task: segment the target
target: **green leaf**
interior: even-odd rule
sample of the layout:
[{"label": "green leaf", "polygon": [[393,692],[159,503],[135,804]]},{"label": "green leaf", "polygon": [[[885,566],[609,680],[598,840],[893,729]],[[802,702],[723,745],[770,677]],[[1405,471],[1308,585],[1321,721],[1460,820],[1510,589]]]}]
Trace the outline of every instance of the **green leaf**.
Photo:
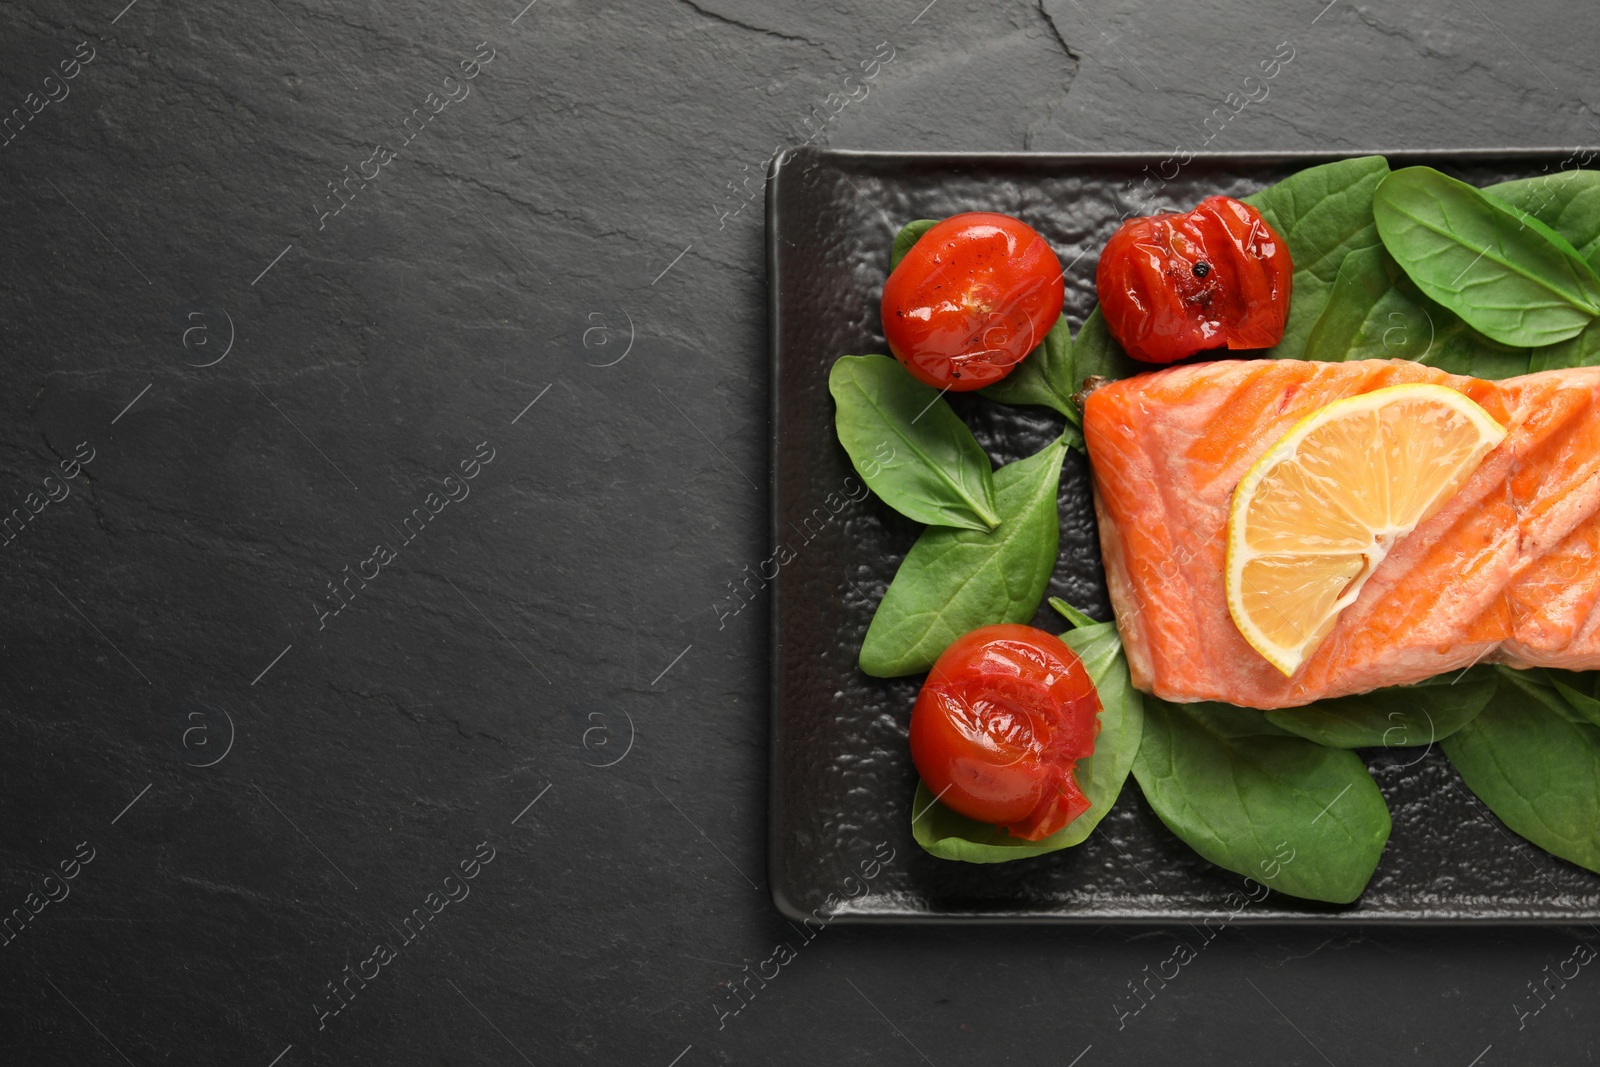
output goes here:
[{"label": "green leaf", "polygon": [[[1483,336],[1450,311],[1423,294],[1382,246],[1354,250],[1344,259],[1320,316],[1309,333],[1303,358],[1327,361],[1405,357],[1453,373],[1498,380],[1538,370],[1600,364],[1600,320],[1596,320],[1574,338],[1531,351],[1501,344]],[[1485,190],[1554,229],[1590,260],[1600,262],[1600,171],[1567,171],[1557,174],[1503,183]]]},{"label": "green leaf", "polygon": [[1034,456],[1005,466],[994,474],[1000,525],[990,532],[930,527],[915,542],[893,579],[868,628],[860,655],[860,666],[869,676],[892,677],[925,671],[954,639],[981,625],[1005,622],[1026,622],[1035,614],[1056,559],[1059,540],[1057,493],[1066,444],[1061,438]]},{"label": "green leaf", "polygon": [[1265,219],[1288,244],[1294,267],[1289,313],[1281,343],[1261,353],[1271,358],[1303,358],[1309,334],[1323,311],[1347,254],[1381,244],[1373,221],[1372,194],[1389,172],[1386,160],[1381,155],[1354,158],[1308,168],[1243,199],[1259,210]]},{"label": "green leaf", "polygon": [[1142,739],[1144,719],[1142,694],[1132,686],[1128,666],[1115,622],[1081,624],[1060,637],[1077,654],[1087,670],[1101,700],[1100,730],[1092,756],[1077,763],[1076,780],[1092,806],[1055,836],[1066,835],[1063,842],[1069,846],[1085,840],[1113,806],[1129,773]]},{"label": "green leaf", "polygon": [[1565,717],[1574,723],[1600,726],[1600,678],[1600,672],[1575,672],[1560,670],[1547,670],[1544,674],[1565,699],[1567,707]]},{"label": "green leaf", "polygon": [[1411,359],[1449,372],[1483,378],[1502,378],[1528,373],[1529,351],[1498,344],[1480,335],[1454,314],[1422,294],[1382,246],[1357,249],[1346,256],[1320,316],[1308,336],[1303,358],[1330,362],[1394,358]]},{"label": "green leaf", "polygon": [[[1564,170],[1554,173],[1489,186],[1485,191],[1553,228],[1577,250],[1591,266],[1600,269],[1600,170]],[[1529,365],[1529,371],[1600,365],[1600,318],[1571,339],[1533,350]]]},{"label": "green leaf", "polygon": [[[1244,199],[1258,208],[1289,245],[1296,267],[1289,319],[1282,342],[1263,354],[1272,357],[1338,361],[1375,358],[1408,358],[1454,373],[1496,379],[1547,369],[1600,364],[1600,320],[1568,339],[1529,351],[1489,339],[1420,291],[1383,247],[1373,217],[1372,194],[1389,172],[1381,156],[1340,161],[1302,171]],[[1600,269],[1600,171],[1571,170],[1493,185],[1485,191],[1552,228],[1595,268]],[[1147,368],[1131,363],[1114,365],[1108,353],[1127,359],[1106,332],[1097,307],[1079,335],[1074,358],[1081,363],[1099,358],[1103,369],[1082,371],[1117,379]]]},{"label": "green leaf", "polygon": [[1359,897],[1375,870],[1392,826],[1382,795],[1355,752],[1325,747],[1281,731],[1258,712],[1215,703],[1176,705],[1146,695],[1144,737],[1132,772],[1162,822],[1208,861],[1294,896],[1345,904]]},{"label": "green leaf", "polygon": [[1428,351],[1418,358],[1418,362],[1451,373],[1486,379],[1503,379],[1529,373],[1532,351],[1500,344],[1483,336],[1452,313],[1418,293],[1409,278],[1400,283],[1412,294],[1412,298],[1428,308],[1437,327]]},{"label": "green leaf", "polygon": [[1010,405],[1036,405],[1050,408],[1064,415],[1076,426],[1081,424],[1081,415],[1070,399],[1082,381],[1077,380],[1072,356],[1073,345],[1067,320],[1062,315],[1047,334],[1043,341],[1016,365],[1005,378],[979,391],[987,399]]},{"label": "green leaf", "polygon": [[1529,370],[1534,371],[1600,365],[1600,319],[1596,319],[1581,332],[1569,340],[1534,349],[1530,355]]},{"label": "green leaf", "polygon": [[1468,670],[1440,676],[1413,685],[1389,688],[1355,696],[1319,700],[1309,706],[1265,712],[1269,722],[1291,733],[1329,747],[1341,748],[1429,746],[1458,731],[1478,714],[1495,692],[1497,677],[1489,667],[1475,667]]},{"label": "green leaf", "polygon": [[928,525],[988,530],[999,524],[991,462],[969,430],[936,390],[914,380],[896,360],[882,355],[843,356],[833,364],[828,385],[836,403],[836,431],[856,470],[879,497],[906,517]]},{"label": "green leaf", "polygon": [[1535,347],[1567,340],[1581,332],[1600,311],[1600,277],[1567,241],[1532,217],[1467,184],[1427,167],[1411,167],[1390,174],[1374,194],[1373,211],[1384,246],[1422,291],[1490,339],[1519,347]]},{"label": "green leaf", "polygon": [[1381,245],[1352,250],[1345,258],[1331,288],[1321,314],[1310,329],[1303,354],[1304,359],[1333,362],[1379,358],[1416,359],[1429,350],[1437,327],[1423,305],[1400,290],[1396,284],[1403,274]]},{"label": "green leaf", "polygon": [[1011,837],[1005,830],[964,817],[937,803],[928,788],[920,782],[913,803],[913,836],[925,850],[940,858],[978,863],[1000,862],[1048,853],[1084,842],[1116,802],[1139,747],[1143,729],[1143,705],[1140,693],[1132,688],[1121,643],[1113,623],[1089,623],[1062,636],[1062,640],[1078,654],[1095,685],[1101,702],[1100,727],[1092,756],[1078,762],[1074,773],[1078,786],[1092,803],[1089,809],[1058,832],[1035,843]]},{"label": "green leaf", "polygon": [[1052,608],[1068,620],[1076,628],[1094,627],[1107,624],[1098,622],[1060,598],[1051,596],[1048,601]]},{"label": "green leaf", "polygon": [[1533,216],[1565,237],[1591,266],[1600,269],[1600,170],[1563,170],[1556,173],[1511,181],[1487,187],[1484,191],[1517,209]]},{"label": "green leaf", "polygon": [[913,221],[907,224],[898,231],[893,242],[890,261],[890,271],[892,272],[918,240],[939,221],[922,219]]},{"label": "green leaf", "polygon": [[1098,304],[1083,324],[1073,347],[1073,375],[1080,387],[1085,378],[1093,376],[1109,379],[1120,379],[1154,368],[1150,365],[1133,360],[1110,335]]},{"label": "green leaf", "polygon": [[1467,785],[1510,829],[1546,851],[1596,872],[1600,869],[1600,727],[1575,721],[1560,691],[1537,672],[1497,668],[1502,680],[1495,695],[1477,718],[1443,743],[1443,749]]}]

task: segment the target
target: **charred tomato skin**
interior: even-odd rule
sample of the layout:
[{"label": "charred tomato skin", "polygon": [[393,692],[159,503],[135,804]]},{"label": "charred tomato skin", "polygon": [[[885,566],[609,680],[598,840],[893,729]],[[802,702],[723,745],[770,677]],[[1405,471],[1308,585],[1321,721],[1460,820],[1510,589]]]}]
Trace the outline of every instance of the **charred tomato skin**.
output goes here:
[{"label": "charred tomato skin", "polygon": [[1040,840],[1062,829],[1091,806],[1074,779],[1076,762],[1091,755],[1099,727],[1100,698],[1077,655],[1053,634],[1020,624],[997,624],[973,630],[950,645],[935,663],[918,696],[910,723],[912,759],[922,780],[942,804],[967,817],[1000,826],[1021,840]]},{"label": "charred tomato skin", "polygon": [[1129,219],[1112,235],[1099,260],[1096,279],[1098,298],[1109,331],[1131,357],[1149,363],[1168,363],[1213,348],[1254,349],[1269,347],[1281,341],[1291,296],[1293,265],[1288,245],[1253,207],[1226,196],[1211,196],[1189,212]]},{"label": "charred tomato skin", "polygon": [[998,213],[973,212],[955,215],[931,227],[906,254],[884,284],[881,308],[885,338],[892,355],[920,382],[942,390],[971,391],[990,385],[1006,376],[1041,341],[1060,316],[1065,294],[1060,261],[1044,238],[1020,220]]}]

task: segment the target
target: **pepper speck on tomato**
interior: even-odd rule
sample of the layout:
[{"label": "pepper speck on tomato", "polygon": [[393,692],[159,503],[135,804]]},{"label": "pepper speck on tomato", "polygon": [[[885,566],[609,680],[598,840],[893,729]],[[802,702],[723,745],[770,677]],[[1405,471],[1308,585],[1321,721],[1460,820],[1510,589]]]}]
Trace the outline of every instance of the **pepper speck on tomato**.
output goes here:
[{"label": "pepper speck on tomato", "polygon": [[1060,316],[1065,294],[1059,259],[1046,241],[1028,225],[1003,214],[976,212],[955,215],[931,227],[909,250],[885,283],[881,306],[885,337],[891,352],[917,380],[936,388],[962,392],[979,389],[1005,377],[1044,337]]},{"label": "pepper speck on tomato", "polygon": [[1146,362],[1167,363],[1213,348],[1250,349],[1271,347],[1282,339],[1291,294],[1293,263],[1287,244],[1253,207],[1228,197],[1212,195],[1190,212],[1137,218],[1125,222],[1110,239],[1100,257],[1096,281],[1101,310],[1110,333],[1132,357]]},{"label": "pepper speck on tomato", "polygon": [[1001,826],[1014,837],[1037,841],[1058,831],[1091,807],[1075,780],[1075,763],[1091,755],[1099,727],[1100,700],[1090,677],[1076,654],[1054,635],[1026,625],[999,624],[979,628],[954,641],[936,661],[915,703],[910,726],[911,757],[925,785],[949,808],[972,819]]}]

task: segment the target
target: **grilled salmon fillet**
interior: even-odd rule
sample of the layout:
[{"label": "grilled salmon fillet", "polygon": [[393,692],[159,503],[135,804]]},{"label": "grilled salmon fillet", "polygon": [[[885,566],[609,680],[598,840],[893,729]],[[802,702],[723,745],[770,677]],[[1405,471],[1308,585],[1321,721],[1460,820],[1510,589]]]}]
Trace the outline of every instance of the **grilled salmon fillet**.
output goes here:
[{"label": "grilled salmon fillet", "polygon": [[[1501,381],[1481,381],[1398,359],[1332,363],[1291,360],[1228,360],[1173,368],[1102,385],[1085,399],[1084,424],[1108,587],[1136,688],[1173,701],[1217,700],[1257,708],[1280,708],[1417,681],[1479,662],[1586,669],[1600,666],[1600,367],[1554,370]],[[1291,677],[1285,677],[1244,640],[1229,614],[1224,586],[1227,514],[1234,488],[1258,458],[1302,418],[1336,400],[1388,386],[1428,382],[1460,391],[1508,429],[1507,436],[1449,502],[1394,546],[1324,640]]]}]

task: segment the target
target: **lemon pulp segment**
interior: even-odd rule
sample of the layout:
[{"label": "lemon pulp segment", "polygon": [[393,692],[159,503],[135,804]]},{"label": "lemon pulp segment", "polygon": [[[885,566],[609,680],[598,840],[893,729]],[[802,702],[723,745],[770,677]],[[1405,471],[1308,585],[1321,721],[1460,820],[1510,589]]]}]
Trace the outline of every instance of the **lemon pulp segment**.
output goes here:
[{"label": "lemon pulp segment", "polygon": [[1467,396],[1441,385],[1411,384],[1385,388],[1336,401],[1308,415],[1266,451],[1235,488],[1228,516],[1225,587],[1229,612],[1245,639],[1283,674],[1291,676],[1322,641],[1397,541],[1431,516],[1454,495],[1505,436],[1506,430]]}]

